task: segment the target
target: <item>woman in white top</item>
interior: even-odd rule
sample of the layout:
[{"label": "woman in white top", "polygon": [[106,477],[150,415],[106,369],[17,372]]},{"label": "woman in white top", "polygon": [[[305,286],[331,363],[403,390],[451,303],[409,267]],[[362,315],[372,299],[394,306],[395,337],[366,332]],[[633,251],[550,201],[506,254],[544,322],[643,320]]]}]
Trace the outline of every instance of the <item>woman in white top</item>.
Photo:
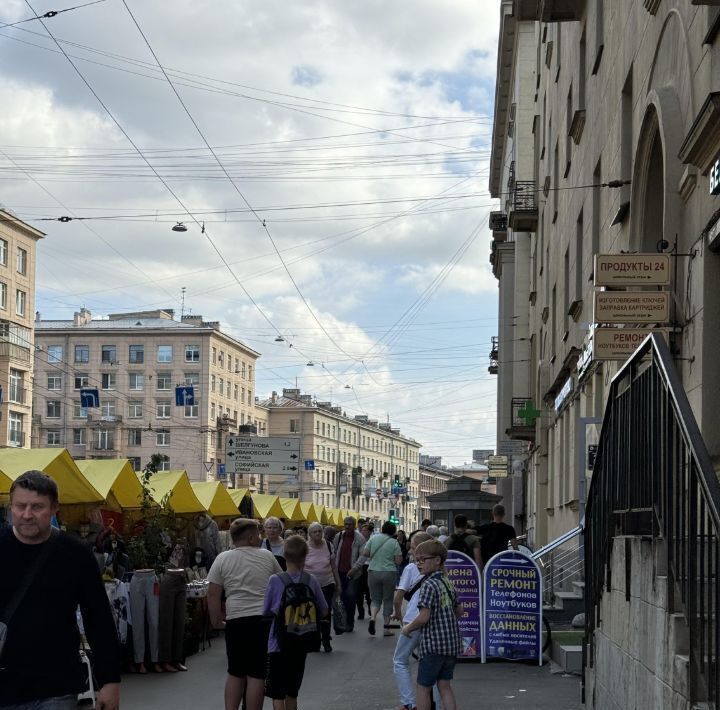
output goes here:
[{"label": "woman in white top", "polygon": [[[314,522],[308,528],[308,551],[305,561],[304,571],[315,576],[321,587],[329,609],[332,609],[333,597],[339,595],[341,587],[334,552],[331,545],[325,540],[323,527],[320,523]],[[331,652],[330,615],[325,619],[321,620],[321,635],[324,652]]]},{"label": "woman in white top", "polygon": [[260,546],[272,552],[282,569],[286,570],[286,565],[284,557],[284,540],[282,536],[284,527],[281,521],[276,517],[268,517],[263,524],[263,529],[265,536]]}]

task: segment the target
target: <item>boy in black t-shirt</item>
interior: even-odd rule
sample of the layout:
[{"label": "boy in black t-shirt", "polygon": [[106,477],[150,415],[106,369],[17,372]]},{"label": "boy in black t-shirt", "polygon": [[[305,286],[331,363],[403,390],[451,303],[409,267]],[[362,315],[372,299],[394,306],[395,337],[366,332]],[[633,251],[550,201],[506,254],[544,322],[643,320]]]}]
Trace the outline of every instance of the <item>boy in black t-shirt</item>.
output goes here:
[{"label": "boy in black t-shirt", "polygon": [[480,547],[483,566],[496,554],[507,549],[509,541],[513,548],[517,550],[517,536],[514,527],[504,522],[505,512],[504,505],[498,504],[493,507],[492,513],[493,515],[493,522],[482,525],[477,530],[478,534],[481,538],[480,543]]}]

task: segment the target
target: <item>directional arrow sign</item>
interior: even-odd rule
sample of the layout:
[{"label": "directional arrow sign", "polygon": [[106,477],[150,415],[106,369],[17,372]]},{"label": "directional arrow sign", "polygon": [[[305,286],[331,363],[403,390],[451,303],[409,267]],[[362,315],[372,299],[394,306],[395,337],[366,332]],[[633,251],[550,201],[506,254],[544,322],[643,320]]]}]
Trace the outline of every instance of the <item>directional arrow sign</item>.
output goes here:
[{"label": "directional arrow sign", "polygon": [[226,460],[228,468],[237,473],[291,473],[297,471],[300,458],[300,437],[274,437],[234,436],[230,435],[226,441]]},{"label": "directional arrow sign", "polygon": [[266,462],[253,462],[239,463],[234,464],[233,472],[237,474],[270,474],[297,476],[298,467],[293,465],[281,464]]}]

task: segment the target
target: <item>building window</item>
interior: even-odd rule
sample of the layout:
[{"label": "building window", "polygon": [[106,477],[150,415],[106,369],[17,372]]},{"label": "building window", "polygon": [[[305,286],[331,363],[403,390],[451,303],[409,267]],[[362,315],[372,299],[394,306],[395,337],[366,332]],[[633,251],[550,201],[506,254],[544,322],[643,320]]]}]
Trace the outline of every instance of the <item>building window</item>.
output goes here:
[{"label": "building window", "polygon": [[127,432],[127,446],[142,446],[142,429],[135,428],[137,429],[129,429]]},{"label": "building window", "polygon": [[97,450],[104,450],[109,451],[114,449],[114,432],[107,430],[96,430],[93,437],[94,447]]},{"label": "building window", "polygon": [[128,414],[129,418],[143,418],[143,402],[138,400],[132,400],[128,402]]},{"label": "building window", "polygon": [[238,401],[239,393],[239,388],[238,384],[234,384],[233,397],[234,401]]},{"label": "building window", "polygon": [[185,418],[197,418],[199,415],[199,404],[196,399],[195,404],[191,405],[186,405],[184,408],[184,414]]},{"label": "building window", "polygon": [[139,457],[129,457],[129,461],[133,467],[134,472],[140,472],[142,469],[141,458]]},{"label": "building window", "polygon": [[137,391],[144,389],[144,373],[135,373],[131,372],[129,375],[129,389]]},{"label": "building window", "polygon": [[62,390],[62,375],[47,375],[47,390]]},{"label": "building window", "polygon": [[115,417],[116,413],[116,403],[114,399],[106,399],[101,400],[101,416],[106,417]]},{"label": "building window", "polygon": [[211,402],[210,411],[210,419],[213,420],[215,419],[216,411],[216,406],[214,402]]},{"label": "building window", "polygon": [[81,407],[81,400],[75,400],[73,403],[73,418],[84,418],[88,416],[87,408]]},{"label": "building window", "polygon": [[47,408],[47,418],[61,418],[61,400],[48,400],[46,404]]},{"label": "building window", "polygon": [[24,446],[23,415],[16,412],[9,412],[8,444],[12,446]]},{"label": "building window", "polygon": [[244,362],[242,362],[241,369],[241,376],[244,380],[246,376],[246,363]]},{"label": "building window", "polygon": [[56,429],[47,430],[47,446],[57,446],[61,445],[61,431]]},{"label": "building window", "polygon": [[218,392],[221,397],[224,395],[224,380],[222,377],[218,378]]},{"label": "building window", "polygon": [[48,363],[58,363],[62,362],[63,358],[63,349],[62,345],[49,345],[47,348],[47,359]]},{"label": "building window", "polygon": [[172,372],[158,372],[156,378],[156,389],[162,391],[169,391],[172,386]]},{"label": "building window", "polygon": [[216,377],[215,375],[211,375],[210,384],[210,390],[211,392],[215,392],[216,386]]},{"label": "building window", "polygon": [[101,378],[101,388],[104,390],[116,390],[116,373],[102,373]]},{"label": "building window", "polygon": [[217,352],[216,347],[212,347],[211,350],[211,360],[212,364],[216,364],[217,356]]},{"label": "building window", "polygon": [[169,471],[170,469],[170,462],[169,457],[167,460],[161,461],[158,465],[157,470],[160,471]]},{"label": "building window", "polygon": [[77,428],[73,430],[73,444],[77,446],[84,446],[86,443],[86,430],[83,428]]},{"label": "building window", "polygon": [[157,400],[156,405],[157,418],[166,419],[171,417],[171,402],[168,400]]},{"label": "building window", "polygon": [[226,383],[226,397],[229,398],[230,398],[231,392],[231,384],[229,380]]},{"label": "building window", "polygon": [[7,298],[8,288],[6,283],[0,281],[0,309],[5,310],[7,309]]},{"label": "building window", "polygon": [[106,363],[113,364],[117,362],[117,351],[115,345],[103,345],[101,351],[101,362]]},{"label": "building window", "polygon": [[195,372],[193,373],[184,373],[184,385],[186,386],[199,387],[200,381],[200,373]]},{"label": "building window", "polygon": [[78,390],[85,387],[88,387],[89,383],[89,378],[88,374],[82,373],[77,373],[74,378],[74,389]]},{"label": "building window", "polygon": [[252,380],[253,376],[253,367],[252,365],[248,365],[248,379]]},{"label": "building window", "polygon": [[200,345],[185,345],[185,362],[200,362]]},{"label": "building window", "polygon": [[173,350],[172,345],[159,345],[157,348],[157,363],[171,363],[173,359]]},{"label": "building window", "polygon": [[144,345],[129,345],[129,362],[132,364],[140,364],[144,363]]},{"label": "building window", "polygon": [[0,265],[7,265],[8,243],[5,239],[0,239]]},{"label": "building window", "polygon": [[290,433],[299,433],[300,431],[300,419],[290,419]]},{"label": "building window", "polygon": [[75,363],[89,363],[89,345],[76,345],[74,349],[75,353],[74,359]]},{"label": "building window", "polygon": [[9,379],[9,399],[11,402],[24,403],[24,372],[15,369],[11,369]]},{"label": "building window", "polygon": [[167,430],[160,430],[156,432],[156,445],[165,447],[166,446],[170,446],[170,432]]},{"label": "building window", "polygon": [[22,275],[27,275],[27,251],[21,247],[17,247],[17,255],[16,264],[17,272]]}]

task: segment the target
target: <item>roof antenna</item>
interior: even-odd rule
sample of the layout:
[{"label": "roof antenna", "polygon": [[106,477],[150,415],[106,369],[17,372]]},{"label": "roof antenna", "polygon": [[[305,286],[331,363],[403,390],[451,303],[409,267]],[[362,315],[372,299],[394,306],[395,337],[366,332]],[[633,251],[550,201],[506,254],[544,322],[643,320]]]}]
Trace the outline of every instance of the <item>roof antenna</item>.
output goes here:
[{"label": "roof antenna", "polygon": [[181,323],[184,317],[185,307],[185,298],[186,288],[184,285],[181,289]]}]

